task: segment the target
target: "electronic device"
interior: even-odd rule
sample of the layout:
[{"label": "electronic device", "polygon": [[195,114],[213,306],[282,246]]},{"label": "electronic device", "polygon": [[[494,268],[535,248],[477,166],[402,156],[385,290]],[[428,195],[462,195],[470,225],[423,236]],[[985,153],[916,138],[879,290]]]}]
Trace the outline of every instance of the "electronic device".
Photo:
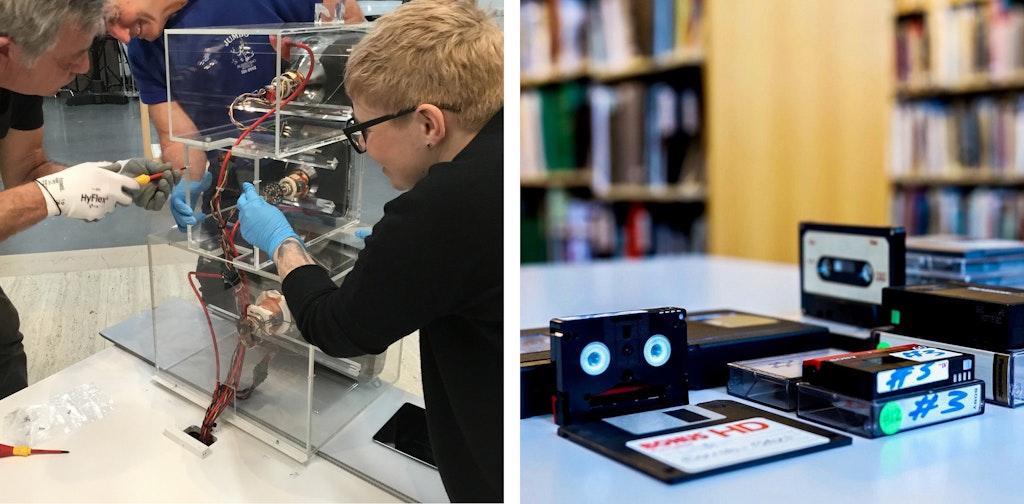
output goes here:
[{"label": "electronic device", "polygon": [[561,426],[626,413],[685,404],[688,400],[686,381],[686,310],[675,307],[658,308],[558,318],[550,320],[551,356],[556,365],[555,396],[555,421]]},{"label": "electronic device", "polygon": [[434,458],[426,423],[425,411],[422,407],[409,403],[404,403],[396,412],[373,436],[373,440],[377,443],[394,450],[404,455],[436,469],[437,467]]},{"label": "electronic device", "polygon": [[801,309],[805,315],[863,327],[875,327],[883,324],[882,309],[882,289],[889,286],[901,286],[905,284],[905,230],[900,227],[881,227],[838,225],[802,222],[799,229],[800,245]]},{"label": "electronic device", "polygon": [[1001,352],[1024,348],[1024,290],[1015,288],[956,282],[885,288],[883,295],[883,304],[890,322],[899,333],[963,346]]}]

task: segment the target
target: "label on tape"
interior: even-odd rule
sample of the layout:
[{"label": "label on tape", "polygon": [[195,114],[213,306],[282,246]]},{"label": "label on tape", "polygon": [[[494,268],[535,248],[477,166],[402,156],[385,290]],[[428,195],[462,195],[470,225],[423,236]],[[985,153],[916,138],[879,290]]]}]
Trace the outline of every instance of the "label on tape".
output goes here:
[{"label": "label on tape", "polygon": [[893,434],[899,431],[976,414],[982,411],[984,399],[981,385],[977,383],[972,385],[944,391],[919,395],[887,402],[881,409],[878,420],[880,429],[886,434]]},{"label": "label on tape", "polygon": [[687,473],[697,473],[829,443],[829,438],[761,417],[755,417],[733,422],[628,441],[627,447]]},{"label": "label on tape", "polygon": [[949,363],[946,359],[938,362],[932,362],[880,371],[876,375],[876,391],[881,394],[910,388],[925,384],[946,381],[949,377]]}]

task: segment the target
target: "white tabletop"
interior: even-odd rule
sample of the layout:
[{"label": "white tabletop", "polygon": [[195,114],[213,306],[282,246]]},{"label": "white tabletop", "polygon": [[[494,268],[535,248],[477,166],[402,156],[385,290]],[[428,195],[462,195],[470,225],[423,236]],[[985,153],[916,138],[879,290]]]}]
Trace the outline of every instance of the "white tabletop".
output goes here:
[{"label": "white tabletop", "polygon": [[[140,502],[145,501],[184,502],[238,501],[253,502],[317,501],[322,502],[398,502],[395,497],[318,456],[303,465],[228,424],[218,428],[217,439],[209,456],[200,459],[163,435],[165,428],[183,428],[201,421],[203,410],[149,380],[154,368],[119,348],[110,348],[0,401],[0,418],[17,409],[50,403],[53,398],[89,383],[113,401],[113,411],[66,434],[57,435],[38,448],[67,449],[69,454],[2,458],[0,464],[5,490],[0,493],[0,501]],[[13,444],[1,431],[0,443]]]},{"label": "white tabletop", "polygon": [[[636,502],[641,497],[644,502],[776,502],[790,504],[804,499],[832,503],[857,502],[997,502],[1018,500],[1020,467],[1024,464],[1024,412],[988,403],[985,414],[871,440],[852,435],[852,445],[670,486],[570,441],[558,437],[550,415],[526,419],[520,422],[521,502]],[[619,261],[574,265],[525,266],[521,268],[521,328],[542,327],[553,317],[663,306],[679,306],[691,311],[725,308],[786,317],[799,313],[799,273],[796,266],[717,257],[685,256],[636,261]],[[722,388],[690,392],[690,404],[717,399],[730,399],[791,417],[796,416],[728,396]]]}]

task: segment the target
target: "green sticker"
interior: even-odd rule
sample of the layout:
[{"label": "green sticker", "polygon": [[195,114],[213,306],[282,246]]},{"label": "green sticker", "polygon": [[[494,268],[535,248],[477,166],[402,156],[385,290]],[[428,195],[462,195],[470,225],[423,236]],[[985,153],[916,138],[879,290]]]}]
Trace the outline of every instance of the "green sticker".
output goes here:
[{"label": "green sticker", "polygon": [[876,349],[884,349],[891,348],[892,345],[888,342],[884,341],[881,341],[877,344]]},{"label": "green sticker", "polygon": [[897,310],[892,310],[891,313],[891,324],[896,325],[900,324],[900,312]]},{"label": "green sticker", "polygon": [[882,432],[887,435],[891,435],[897,433],[900,428],[902,420],[902,411],[899,405],[895,402],[889,402],[882,407],[879,414],[878,424]]}]

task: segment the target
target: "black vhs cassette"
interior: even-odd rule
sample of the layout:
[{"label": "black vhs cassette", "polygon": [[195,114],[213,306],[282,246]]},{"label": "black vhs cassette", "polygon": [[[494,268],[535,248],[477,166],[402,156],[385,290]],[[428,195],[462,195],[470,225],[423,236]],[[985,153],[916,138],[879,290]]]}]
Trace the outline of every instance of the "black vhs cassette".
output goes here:
[{"label": "black vhs cassette", "polygon": [[552,400],[555,389],[555,367],[550,358],[550,333],[548,327],[520,330],[520,366],[521,418],[525,418],[552,413]]},{"label": "black vhs cassette", "polygon": [[842,394],[862,399],[873,399],[898,395],[974,380],[974,358],[972,354],[966,354],[944,349],[917,345],[904,345],[895,347],[804,360],[803,371],[804,381]]},{"label": "black vhs cassette", "polygon": [[660,308],[558,318],[550,320],[551,357],[555,364],[555,420],[560,426],[609,416],[688,403],[686,380],[686,343],[687,333],[686,312],[683,308],[666,307]]},{"label": "black vhs cassette", "polygon": [[728,378],[728,362],[824,348],[830,345],[829,331],[825,327],[765,316],[730,310],[711,310],[688,314],[688,363],[688,386],[695,390],[726,385]]},{"label": "black vhs cassette", "polygon": [[849,396],[805,382],[798,383],[798,417],[821,423],[850,433],[869,438],[885,436],[930,425],[981,414],[984,412],[984,383],[981,379],[911,393],[872,400]]},{"label": "black vhs cassette", "polygon": [[800,256],[801,308],[805,315],[868,328],[882,325],[882,288],[905,285],[905,230],[900,227],[880,227],[835,225],[804,222],[800,224]]},{"label": "black vhs cassette", "polygon": [[890,322],[900,333],[963,346],[1001,352],[1024,348],[1024,290],[1015,288],[954,282],[948,283],[885,288],[883,296],[883,303]]},{"label": "black vhs cassette", "polygon": [[667,483],[675,483],[851,444],[850,437],[730,400],[715,400],[692,405],[648,411],[566,426],[558,427],[559,435]]},{"label": "black vhs cassette", "polygon": [[974,376],[985,381],[986,400],[992,403],[1010,407],[1016,407],[1024,404],[1024,349],[1005,352],[997,352],[937,342],[896,333],[889,328],[881,328],[872,332],[878,341],[893,345],[913,344],[927,346],[940,345],[942,348],[956,352],[974,354]]},{"label": "black vhs cassette", "polygon": [[796,384],[802,380],[802,367],[804,360],[848,353],[849,351],[835,348],[817,350],[728,363],[729,379],[727,385],[727,392],[732,395],[786,411],[794,411],[797,406],[797,393]]}]

